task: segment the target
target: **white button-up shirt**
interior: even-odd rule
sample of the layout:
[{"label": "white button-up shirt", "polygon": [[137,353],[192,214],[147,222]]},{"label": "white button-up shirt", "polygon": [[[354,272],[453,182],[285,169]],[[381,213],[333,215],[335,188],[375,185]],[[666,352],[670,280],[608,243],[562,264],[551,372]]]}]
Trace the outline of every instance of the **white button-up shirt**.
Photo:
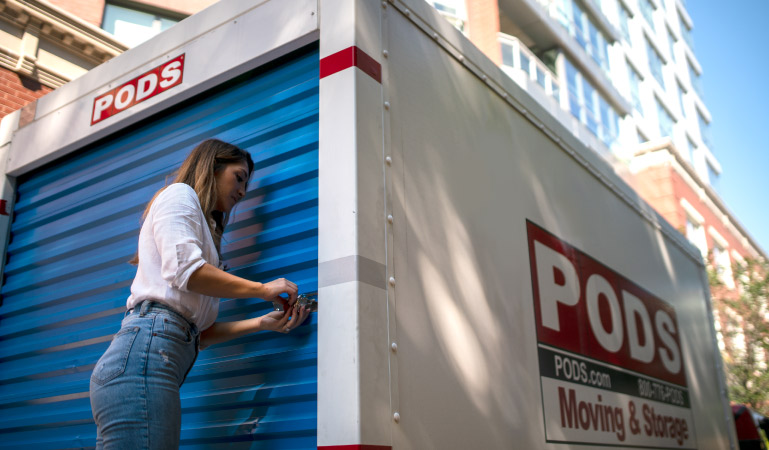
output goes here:
[{"label": "white button-up shirt", "polygon": [[197,325],[199,330],[204,330],[214,323],[218,314],[219,299],[189,291],[186,286],[192,274],[207,262],[215,267],[219,266],[219,259],[214,242],[196,193],[188,184],[176,183],[169,186],[156,197],[142,226],[139,237],[138,248],[139,263],[136,276],[131,287],[131,294],[127,301],[127,308],[131,309],[144,300],[152,300],[167,305]]}]

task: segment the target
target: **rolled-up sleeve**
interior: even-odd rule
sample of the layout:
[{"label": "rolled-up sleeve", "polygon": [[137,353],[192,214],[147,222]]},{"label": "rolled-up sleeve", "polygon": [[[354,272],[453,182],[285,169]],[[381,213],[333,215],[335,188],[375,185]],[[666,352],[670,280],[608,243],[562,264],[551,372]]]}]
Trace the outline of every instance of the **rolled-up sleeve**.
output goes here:
[{"label": "rolled-up sleeve", "polygon": [[161,261],[161,276],[170,286],[180,290],[187,291],[187,285],[192,274],[207,262],[204,258],[202,248],[202,232],[206,231],[197,197],[193,189],[185,184],[175,184],[170,186],[159,195],[153,203],[152,231]]}]

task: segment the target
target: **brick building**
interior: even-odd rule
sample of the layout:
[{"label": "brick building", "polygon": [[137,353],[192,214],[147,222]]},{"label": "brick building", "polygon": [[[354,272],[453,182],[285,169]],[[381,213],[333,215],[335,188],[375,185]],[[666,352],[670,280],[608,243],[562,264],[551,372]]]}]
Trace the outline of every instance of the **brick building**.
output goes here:
[{"label": "brick building", "polygon": [[31,103],[36,99],[127,49],[125,45],[104,31],[66,11],[47,2],[34,0],[0,0],[0,117]]},{"label": "brick building", "polygon": [[137,45],[192,14],[212,4],[215,0],[120,1],[91,0],[0,0],[0,118],[27,105],[27,114],[34,111],[34,100],[133,46]]}]

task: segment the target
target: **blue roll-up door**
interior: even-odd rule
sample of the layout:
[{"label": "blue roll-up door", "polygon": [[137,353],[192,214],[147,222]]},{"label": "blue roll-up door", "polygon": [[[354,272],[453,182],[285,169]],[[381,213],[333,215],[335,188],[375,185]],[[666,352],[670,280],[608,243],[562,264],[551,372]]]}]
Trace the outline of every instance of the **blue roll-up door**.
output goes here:
[{"label": "blue roll-up door", "polygon": [[[0,310],[0,448],[34,449],[92,447],[96,436],[88,398],[89,378],[94,365],[120,326],[135,268],[127,263],[136,250],[141,213],[149,200],[197,143],[212,136],[230,142],[250,151],[256,164],[246,198],[237,206],[223,239],[223,254],[233,274],[264,282],[281,276],[296,281],[302,292],[317,291],[318,123],[318,54],[316,49],[298,52],[130,129],[19,179]],[[305,325],[288,336],[265,331],[202,351],[182,390],[183,423],[182,448],[316,448],[317,380],[317,321],[314,313]],[[233,320],[260,315],[272,308],[269,303],[254,299],[222,301],[219,320]]]}]

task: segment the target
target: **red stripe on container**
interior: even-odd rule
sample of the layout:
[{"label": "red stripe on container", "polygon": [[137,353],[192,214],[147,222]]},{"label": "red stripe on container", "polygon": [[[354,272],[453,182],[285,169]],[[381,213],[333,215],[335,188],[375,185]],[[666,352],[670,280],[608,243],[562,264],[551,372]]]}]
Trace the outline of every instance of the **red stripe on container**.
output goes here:
[{"label": "red stripe on container", "polygon": [[317,450],[392,450],[392,446],[366,445],[359,444],[357,445],[347,445],[325,446],[319,446]]},{"label": "red stripe on container", "polygon": [[357,67],[381,84],[381,64],[356,46],[352,46],[348,48],[321,59],[320,64],[320,79],[324,78],[351,67]]}]

